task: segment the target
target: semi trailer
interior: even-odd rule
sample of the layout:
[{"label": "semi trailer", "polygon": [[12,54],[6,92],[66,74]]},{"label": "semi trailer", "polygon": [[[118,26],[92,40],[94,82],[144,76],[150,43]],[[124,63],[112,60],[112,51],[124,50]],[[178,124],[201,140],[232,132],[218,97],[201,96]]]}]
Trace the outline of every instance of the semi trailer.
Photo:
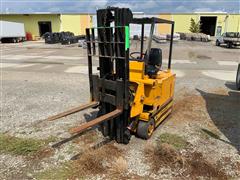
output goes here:
[{"label": "semi trailer", "polygon": [[5,21],[0,21],[0,39],[2,43],[14,43],[21,42],[25,40],[25,33],[24,24],[22,23],[13,22]]}]

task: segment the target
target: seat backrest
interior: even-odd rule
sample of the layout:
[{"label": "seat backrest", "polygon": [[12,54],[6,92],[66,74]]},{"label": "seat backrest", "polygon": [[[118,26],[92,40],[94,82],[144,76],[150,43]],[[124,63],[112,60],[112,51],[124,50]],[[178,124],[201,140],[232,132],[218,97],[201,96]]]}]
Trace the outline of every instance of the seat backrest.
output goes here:
[{"label": "seat backrest", "polygon": [[149,59],[148,64],[151,65],[155,66],[156,65],[161,67],[162,63],[162,50],[159,48],[151,48],[149,55]]}]

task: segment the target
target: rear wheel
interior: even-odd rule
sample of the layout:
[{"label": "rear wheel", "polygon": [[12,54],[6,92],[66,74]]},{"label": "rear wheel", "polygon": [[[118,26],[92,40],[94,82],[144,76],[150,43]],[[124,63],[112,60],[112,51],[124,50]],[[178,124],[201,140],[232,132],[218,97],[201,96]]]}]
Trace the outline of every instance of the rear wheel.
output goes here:
[{"label": "rear wheel", "polygon": [[240,89],[240,65],[239,63],[238,67],[236,79],[236,86],[239,91]]},{"label": "rear wheel", "polygon": [[216,44],[216,46],[220,46],[220,43],[217,39]]},{"label": "rear wheel", "polygon": [[143,121],[139,121],[137,129],[137,135],[141,138],[145,139],[149,139],[152,135],[155,128],[155,124],[154,119],[151,119],[151,120],[147,122]]}]

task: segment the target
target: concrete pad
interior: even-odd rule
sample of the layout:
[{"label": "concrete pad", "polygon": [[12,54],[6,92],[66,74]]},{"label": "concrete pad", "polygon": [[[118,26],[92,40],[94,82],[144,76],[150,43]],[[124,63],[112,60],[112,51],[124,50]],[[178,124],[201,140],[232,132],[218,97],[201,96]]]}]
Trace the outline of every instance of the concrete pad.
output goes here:
[{"label": "concrete pad", "polygon": [[43,56],[38,56],[24,55],[3,55],[2,58],[3,59],[20,60],[23,59],[21,60],[27,59],[40,58]]},{"label": "concrete pad", "polygon": [[[63,72],[70,73],[75,73],[88,74],[88,66],[73,66],[75,67],[66,68],[68,69]],[[97,70],[97,66],[93,66],[93,73],[97,73],[98,71]]]},{"label": "concrete pad", "polygon": [[44,66],[40,69],[48,69],[53,67],[53,65],[47,65],[45,66]]},{"label": "concrete pad", "polygon": [[236,61],[218,61],[216,62],[220,65],[231,66],[237,66],[238,64],[238,62]]},{"label": "concrete pad", "polygon": [[35,65],[37,64],[21,64],[23,65],[18,65],[15,67],[13,68],[21,68],[30,67]]},{"label": "concrete pad", "polygon": [[204,75],[215,79],[227,81],[235,81],[236,79],[236,73],[237,73],[236,71],[232,71],[218,70],[207,70],[200,72]]},{"label": "concrete pad", "polygon": [[84,57],[80,57],[66,56],[46,56],[42,58],[55,59],[63,59],[72,60],[72,59],[76,60],[87,59]]},{"label": "concrete pad", "polygon": [[197,64],[197,62],[188,60],[181,60],[173,59],[172,62],[172,64]]},{"label": "concrete pad", "polygon": [[4,55],[0,58],[5,59],[17,60],[24,59],[22,60],[27,59],[35,59],[39,58],[50,59],[61,59],[65,60],[63,59],[70,60],[78,60],[87,59],[84,57],[78,57],[74,56],[76,57],[70,56],[49,56],[45,55],[41,56],[35,55]]},{"label": "concrete pad", "polygon": [[177,78],[181,78],[185,76],[185,72],[180,70],[173,70],[173,73],[175,73]]},{"label": "concrete pad", "polygon": [[0,67],[3,68],[14,67],[19,65],[20,64],[12,63],[0,63]]}]

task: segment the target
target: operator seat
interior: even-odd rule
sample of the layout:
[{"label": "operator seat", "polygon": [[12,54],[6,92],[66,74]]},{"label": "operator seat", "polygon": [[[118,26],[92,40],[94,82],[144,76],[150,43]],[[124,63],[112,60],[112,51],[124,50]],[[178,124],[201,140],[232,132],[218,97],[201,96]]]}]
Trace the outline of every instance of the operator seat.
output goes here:
[{"label": "operator seat", "polygon": [[156,74],[157,76],[157,72],[161,69],[162,63],[162,50],[159,48],[151,48],[150,53],[149,51],[148,63],[146,69],[147,74],[151,77],[155,76]]}]

